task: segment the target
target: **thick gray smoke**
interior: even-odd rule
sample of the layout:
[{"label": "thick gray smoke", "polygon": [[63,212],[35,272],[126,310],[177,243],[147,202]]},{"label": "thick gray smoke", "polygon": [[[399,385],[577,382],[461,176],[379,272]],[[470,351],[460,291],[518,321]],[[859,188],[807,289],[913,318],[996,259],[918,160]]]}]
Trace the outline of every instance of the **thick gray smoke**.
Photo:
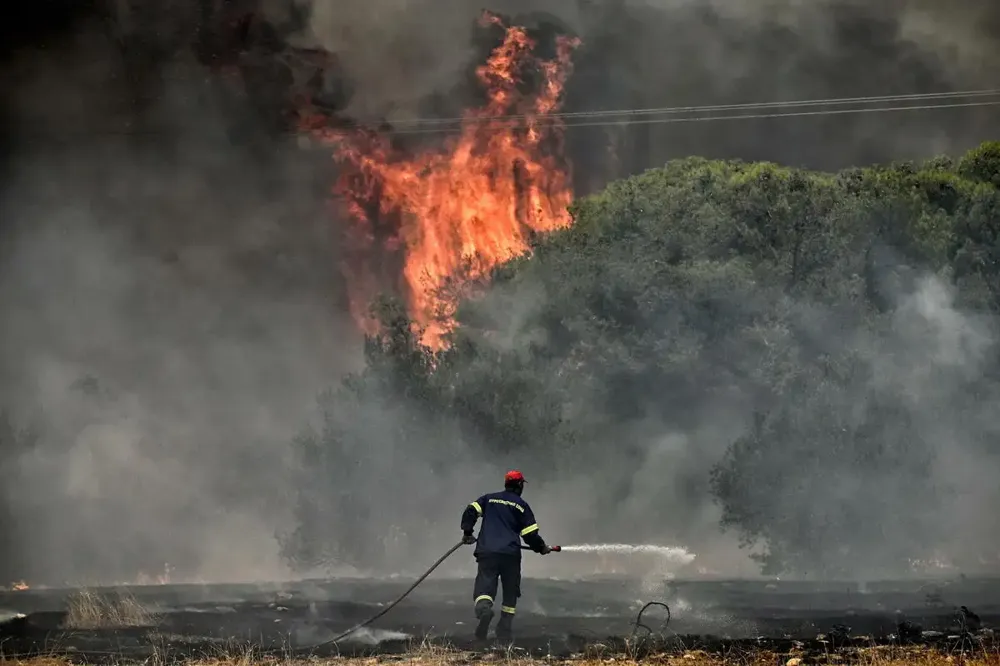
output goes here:
[{"label": "thick gray smoke", "polygon": [[[288,531],[294,482],[289,440],[312,411],[314,394],[360,360],[339,297],[338,252],[323,205],[330,176],[325,156],[308,155],[264,133],[260,110],[284,103],[258,90],[245,90],[192,59],[203,18],[193,3],[110,3],[103,20],[79,24],[72,38],[19,54],[4,67],[13,83],[6,100],[20,133],[3,193],[4,247],[0,269],[0,396],[17,424],[41,423],[40,442],[27,450],[2,453],[10,530],[3,574],[45,579],[124,578],[169,564],[185,575],[208,578],[270,578],[286,574],[274,533]],[[998,68],[997,10],[982,1],[865,3],[860,0],[719,2],[639,0],[496,0],[486,8],[539,23],[547,19],[582,35],[584,42],[567,100],[571,110],[761,101],[986,87]],[[550,540],[592,540],[593,528],[614,541],[648,540],[691,547],[706,567],[746,573],[752,565],[717,528],[718,512],[707,495],[706,471],[746,422],[746,404],[705,405],[700,425],[667,432],[658,421],[619,434],[642,445],[644,459],[625,496],[612,502],[594,489],[615,476],[614,464],[595,451],[585,465],[552,468],[524,459],[479,460],[455,432],[431,451],[407,449],[405,413],[360,413],[384,432],[384,447],[357,452],[369,475],[346,476],[335,490],[363,508],[364,525],[344,515],[316,522],[345,529],[347,539],[383,538],[393,527],[406,533],[407,558],[432,559],[456,531],[457,514],[472,495],[491,489],[505,466],[519,466],[537,483],[530,494]],[[429,102],[463,85],[480,52],[471,40],[480,6],[457,0],[317,0],[311,3],[262,0],[258,9],[297,45],[334,50],[349,84],[348,115],[395,119],[428,113]],[[991,114],[931,112],[910,116],[692,127],[600,128],[572,132],[568,142],[580,191],[683,154],[772,159],[823,167],[965,149],[998,127]],[[917,411],[930,391],[948,391],[928,376],[902,376],[925,358],[970,373],[993,337],[949,304],[937,285],[929,282],[906,311],[928,322],[927,338],[906,341],[909,362],[872,348],[868,358],[899,386],[914,390]],[[962,480],[977,469],[970,449],[957,448],[940,474]],[[644,521],[651,504],[676,507],[670,521]],[[961,440],[966,424],[938,420],[943,439]],[[526,307],[545,294],[519,294]],[[302,29],[293,29],[302,10],[309,17]]]},{"label": "thick gray smoke", "polygon": [[[759,0],[736,3],[719,0],[610,0],[531,2],[497,0],[484,8],[535,24],[549,20],[584,37],[583,50],[602,62],[576,76],[572,87],[591,99],[579,106],[594,109],[666,106],[715,101],[718,97],[743,96],[743,102],[818,97],[840,88],[861,94],[885,94],[935,85],[961,87],[989,83],[997,63],[997,10],[988,3],[969,1],[942,7],[940,3],[904,0],[880,3],[875,7],[860,0]],[[474,50],[470,42],[472,24],[484,7],[454,0],[384,0],[331,3],[298,1],[311,10],[308,25],[293,41],[305,46],[321,46],[339,54],[340,62],[351,80],[362,81],[348,111],[373,116],[414,113],[430,95],[448,93],[466,74]],[[884,118],[873,121],[884,127]]]},{"label": "thick gray smoke", "polygon": [[357,359],[345,343],[358,337],[339,303],[338,255],[325,205],[328,173],[294,146],[262,136],[250,109],[184,52],[163,54],[137,74],[96,25],[85,25],[68,41],[44,53],[23,53],[5,66],[22,80],[7,98],[10,114],[22,131],[14,138],[14,169],[3,190],[4,247],[0,276],[0,403],[18,429],[37,426],[39,441],[18,451],[5,437],[2,464],[6,505],[3,575],[40,582],[129,581],[139,576],[213,580],[275,578],[286,574],[274,533],[288,521],[288,440],[310,412],[316,393]]}]

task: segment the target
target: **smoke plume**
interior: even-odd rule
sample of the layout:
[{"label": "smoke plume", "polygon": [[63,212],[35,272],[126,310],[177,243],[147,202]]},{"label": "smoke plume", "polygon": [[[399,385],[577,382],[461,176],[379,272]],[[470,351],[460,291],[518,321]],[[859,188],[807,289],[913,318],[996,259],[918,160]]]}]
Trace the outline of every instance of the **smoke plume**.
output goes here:
[{"label": "smoke plume", "polygon": [[[358,0],[187,4],[180,2],[105,2],[91,14],[21,40],[4,65],[8,161],[3,176],[0,276],[0,397],[14,427],[2,444],[6,533],[0,576],[46,580],[125,579],[169,565],[186,578],[272,578],[288,574],[275,534],[289,532],[297,472],[290,440],[314,414],[315,395],[362,361],[343,295],[336,221],[325,208],[332,176],[327,154],[303,151],[281,124],[291,72],[272,65],[286,44],[328,49],[338,61],[322,85],[347,90],[343,116],[390,120],[457,113],[466,102],[471,68],[483,59],[473,28],[482,7],[457,0]],[[825,98],[988,88],[1000,63],[1000,12],[988,2],[724,0],[495,0],[486,8],[540,29],[574,32],[583,40],[567,90],[566,111]],[[407,561],[391,554],[373,567],[398,568],[433,557],[454,536],[463,504],[495,486],[505,466],[523,468],[546,537],[553,541],[646,541],[690,547],[710,569],[746,574],[754,568],[718,528],[719,512],[708,496],[707,471],[751,418],[746,396],[734,395],[690,410],[683,420],[659,419],[622,426],[617,435],[640,462],[617,470],[601,448],[580,452],[576,459],[485,457],[465,434],[400,439],[415,417],[406,404],[388,413],[374,406],[358,413],[384,445],[354,453],[361,470],[317,491],[352,497],[359,512],[316,521],[315,531],[344,530],[345,539],[381,538],[393,527],[405,534]],[[687,126],[600,127],[571,130],[566,140],[578,194],[678,156],[739,157],[826,168],[963,150],[1000,129],[995,112],[975,109],[837,118],[766,120]],[[934,472],[943,483],[973,487],[993,470],[981,464],[976,447],[995,426],[986,408],[951,419],[944,408],[961,397],[995,342],[993,327],[950,302],[945,288],[929,279],[898,297],[904,305],[887,349],[850,330],[883,391],[904,392],[947,450]],[[254,87],[226,74],[227,21],[255,10],[268,26],[241,47],[267,85]],[[986,499],[973,491],[937,509],[963,537],[973,532]],[[545,292],[507,294],[509,345],[532,339],[522,326]],[[798,303],[805,325],[829,321],[822,303]]]},{"label": "smoke plume", "polygon": [[[13,84],[4,99],[16,133],[8,138],[12,168],[3,184],[4,247],[0,274],[1,400],[14,430],[3,441],[5,540],[0,576],[50,583],[131,581],[139,576],[210,580],[272,578],[287,575],[274,534],[288,519],[288,439],[307,416],[318,391],[355,361],[348,344],[358,336],[342,313],[337,247],[324,209],[327,183],[320,162],[303,155],[293,142],[267,136],[253,107],[191,56],[187,19],[176,2],[149,18],[138,5],[109,26],[94,17],[78,22],[71,33],[45,34],[3,64]],[[161,49],[146,61],[130,46],[122,51],[118,37]]]}]

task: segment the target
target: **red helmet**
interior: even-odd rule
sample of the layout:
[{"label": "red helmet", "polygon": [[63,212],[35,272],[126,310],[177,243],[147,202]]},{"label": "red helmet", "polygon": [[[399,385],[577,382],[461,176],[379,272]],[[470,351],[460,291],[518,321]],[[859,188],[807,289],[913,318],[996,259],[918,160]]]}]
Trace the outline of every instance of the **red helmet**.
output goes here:
[{"label": "red helmet", "polygon": [[515,483],[524,483],[525,479],[523,475],[520,471],[516,470],[511,470],[506,473],[504,480],[505,485]]}]

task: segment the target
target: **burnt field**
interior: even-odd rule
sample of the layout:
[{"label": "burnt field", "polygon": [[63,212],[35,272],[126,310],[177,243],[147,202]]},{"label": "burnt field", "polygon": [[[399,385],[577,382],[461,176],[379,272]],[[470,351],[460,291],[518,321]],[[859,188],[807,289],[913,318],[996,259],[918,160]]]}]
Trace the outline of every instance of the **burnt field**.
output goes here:
[{"label": "burnt field", "polygon": [[[322,580],[252,585],[163,585],[83,591],[66,589],[24,590],[0,594],[0,642],[5,656],[70,653],[93,659],[147,658],[153,654],[187,658],[242,644],[281,654],[361,654],[406,652],[416,643],[438,643],[466,649],[482,648],[472,638],[471,583],[466,580],[429,580],[383,618],[337,645],[321,644],[372,615],[403,593],[411,582],[407,580]],[[965,640],[957,608],[963,604],[978,614],[984,629],[1000,625],[1000,579],[959,578],[954,580],[852,583],[816,583],[773,581],[671,581],[657,586],[619,577],[570,581],[527,579],[519,602],[516,626],[517,645],[531,653],[569,655],[599,644],[620,646],[628,636],[652,636],[651,645],[666,641],[711,650],[766,647],[779,651],[798,642],[823,646],[816,639],[847,643],[925,642],[946,646]],[[634,625],[638,610],[649,600],[668,604],[672,618],[664,627],[665,611],[655,606],[647,610],[638,629]],[[114,612],[93,608],[97,599],[116,599]],[[898,635],[900,618],[913,625],[902,640]]]}]

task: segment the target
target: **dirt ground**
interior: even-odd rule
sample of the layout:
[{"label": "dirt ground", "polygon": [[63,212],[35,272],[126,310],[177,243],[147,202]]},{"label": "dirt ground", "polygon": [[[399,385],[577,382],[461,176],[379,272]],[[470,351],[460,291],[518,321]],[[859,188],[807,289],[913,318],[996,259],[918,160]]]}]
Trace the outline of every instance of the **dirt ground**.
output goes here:
[{"label": "dirt ground", "polygon": [[[253,649],[231,649],[210,657],[177,661],[155,657],[138,662],[127,660],[113,662],[120,666],[142,663],[146,666],[325,666],[463,666],[468,665],[495,666],[633,666],[653,664],[660,666],[808,666],[816,665],[837,666],[855,665],[862,666],[1000,666],[1000,652],[993,648],[956,649],[892,646],[834,649],[824,652],[796,649],[784,652],[748,649],[736,649],[724,652],[677,649],[640,656],[626,651],[574,655],[568,658],[531,657],[517,650],[500,650],[476,653],[442,647],[418,645],[403,654],[366,657],[299,658],[278,656],[263,656]],[[27,659],[5,658],[0,653],[0,664],[15,666],[79,666],[95,662],[68,656],[49,656]]]},{"label": "dirt ground", "polygon": [[[1000,627],[1000,581],[958,579],[954,581],[851,584],[726,581],[698,584],[672,581],[654,596],[665,600],[639,619],[637,612],[647,599],[625,581],[531,581],[531,594],[518,606],[515,650],[500,650],[474,639],[467,581],[438,581],[427,585],[372,625],[335,644],[338,634],[377,613],[406,583],[343,580],[248,586],[154,586],[113,589],[32,590],[0,594],[0,659],[13,663],[52,666],[68,664],[189,664],[201,666],[282,666],[343,663],[354,666],[396,662],[440,666],[479,662],[530,665],[535,663],[628,664],[638,661],[681,666],[726,663],[801,666],[811,664],[989,663],[1000,666],[1000,653],[990,627]],[[955,622],[959,603],[973,607],[982,618],[971,634]],[[902,646],[897,635],[905,618],[909,640],[917,639],[923,647]]]}]

